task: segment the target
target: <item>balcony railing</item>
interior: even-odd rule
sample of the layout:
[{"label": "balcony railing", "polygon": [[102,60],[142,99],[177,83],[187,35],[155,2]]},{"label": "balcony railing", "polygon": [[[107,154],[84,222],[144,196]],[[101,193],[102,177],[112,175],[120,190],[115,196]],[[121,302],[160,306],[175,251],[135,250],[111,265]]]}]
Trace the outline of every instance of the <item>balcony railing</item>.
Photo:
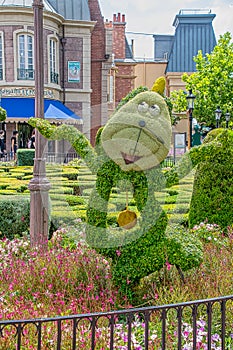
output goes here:
[{"label": "balcony railing", "polygon": [[24,350],[35,349],[39,350],[46,349],[69,349],[73,350],[86,349],[92,350],[107,349],[111,350],[118,349],[168,350],[201,349],[211,350],[216,349],[227,350],[233,349],[232,328],[233,295],[223,297],[173,304],[143,308],[128,309],[117,311],[75,315],[58,317],[21,320],[0,320],[0,339],[1,349],[11,349]]},{"label": "balcony railing", "polygon": [[58,84],[59,80],[59,74],[54,72],[50,72],[50,82],[53,83]]},{"label": "balcony railing", "polygon": [[0,69],[0,80],[3,80],[3,69]]},{"label": "balcony railing", "polygon": [[17,79],[20,80],[34,80],[35,76],[34,74],[34,70],[32,69],[23,69],[19,68],[18,70],[17,68]]}]

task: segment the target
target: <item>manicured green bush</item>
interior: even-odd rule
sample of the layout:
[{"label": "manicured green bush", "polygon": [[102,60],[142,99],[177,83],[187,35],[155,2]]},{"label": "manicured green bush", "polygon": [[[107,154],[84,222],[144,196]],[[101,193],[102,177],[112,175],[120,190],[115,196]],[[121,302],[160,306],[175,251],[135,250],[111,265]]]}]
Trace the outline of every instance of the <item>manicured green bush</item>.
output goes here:
[{"label": "manicured green bush", "polygon": [[54,231],[60,227],[62,227],[64,224],[72,226],[72,225],[75,226],[75,223],[77,219],[81,219],[85,221],[86,216],[84,210],[76,211],[75,212],[71,210],[66,211],[62,210],[52,210],[51,217],[51,223],[50,236],[53,230]]},{"label": "manicured green bush", "polygon": [[198,240],[196,236],[189,233],[189,231],[181,226],[177,226],[171,225],[167,231],[167,238],[169,238],[170,244],[166,247],[167,251],[167,255],[169,256],[169,263],[176,266],[181,267],[182,265],[182,271],[186,271],[192,268],[199,266],[203,258],[203,248],[202,243]]},{"label": "manicured green bush", "polygon": [[16,235],[21,236],[23,232],[28,232],[30,223],[30,206],[29,199],[21,196],[1,196],[0,203],[0,220],[1,236],[11,239]]},{"label": "manicured green bush", "polygon": [[17,152],[17,164],[20,166],[33,166],[34,163],[35,151],[34,149],[18,149]]},{"label": "manicured green bush", "polygon": [[78,174],[78,169],[76,168],[65,166],[64,165],[62,172],[62,176],[68,178],[70,180],[77,180]]},{"label": "manicured green bush", "polygon": [[188,227],[189,225],[189,214],[187,213],[171,213],[173,214],[168,214],[168,221],[169,225],[172,224],[178,224],[184,227]]},{"label": "manicured green bush", "polygon": [[[224,229],[233,224],[233,207],[232,203],[233,193],[233,188],[232,184],[233,176],[233,130],[228,130],[218,129],[211,133],[205,142],[209,143],[208,156],[199,163],[195,176],[189,215],[189,223],[191,228],[195,225],[205,221],[206,220],[210,223],[219,225]],[[209,141],[213,141],[210,144]]]}]

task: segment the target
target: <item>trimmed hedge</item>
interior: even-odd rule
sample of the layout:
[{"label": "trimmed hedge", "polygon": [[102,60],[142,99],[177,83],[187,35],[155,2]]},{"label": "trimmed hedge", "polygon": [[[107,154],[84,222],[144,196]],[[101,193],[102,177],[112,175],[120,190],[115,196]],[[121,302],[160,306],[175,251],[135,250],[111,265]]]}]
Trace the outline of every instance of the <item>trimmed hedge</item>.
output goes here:
[{"label": "trimmed hedge", "polygon": [[17,152],[17,164],[20,166],[32,166],[34,165],[35,151],[34,149],[18,149]]},{"label": "trimmed hedge", "polygon": [[12,239],[16,235],[21,236],[23,232],[29,232],[30,220],[30,206],[29,199],[21,196],[5,196],[1,197],[0,204],[0,223],[1,233],[2,237],[6,236],[7,238]]},{"label": "trimmed hedge", "polygon": [[[190,207],[189,218],[189,224],[191,228],[195,225],[206,220],[210,223],[218,224],[221,228],[225,229],[233,224],[233,188],[232,184],[233,176],[233,130],[217,129],[211,132],[205,143],[209,143],[208,153],[208,157],[203,158],[203,161],[198,165],[194,180],[193,193]],[[209,141],[213,141],[210,144]]]}]

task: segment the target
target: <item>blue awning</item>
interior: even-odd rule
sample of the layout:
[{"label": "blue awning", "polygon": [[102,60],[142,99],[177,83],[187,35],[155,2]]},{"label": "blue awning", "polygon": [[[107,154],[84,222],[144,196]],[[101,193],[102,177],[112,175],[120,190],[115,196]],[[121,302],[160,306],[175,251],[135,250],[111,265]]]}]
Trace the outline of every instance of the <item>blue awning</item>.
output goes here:
[{"label": "blue awning", "polygon": [[[14,119],[20,119],[26,120],[30,118],[35,116],[35,98],[27,98],[1,97],[1,105],[7,112],[7,118]],[[57,121],[61,121],[78,124],[82,124],[82,118],[76,114],[71,110],[59,101],[55,100],[44,99],[44,115],[45,119]]]}]

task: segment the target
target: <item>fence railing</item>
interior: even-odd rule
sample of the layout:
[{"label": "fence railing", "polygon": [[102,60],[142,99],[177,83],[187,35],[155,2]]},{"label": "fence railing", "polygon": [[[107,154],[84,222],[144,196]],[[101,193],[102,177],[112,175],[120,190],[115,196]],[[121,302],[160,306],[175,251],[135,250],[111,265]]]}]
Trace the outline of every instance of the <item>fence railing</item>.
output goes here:
[{"label": "fence railing", "polygon": [[70,316],[24,320],[12,320],[0,321],[0,349],[35,349],[39,350],[52,349],[70,349],[74,350],[115,349],[171,350],[176,349],[180,350],[213,349],[233,349],[232,332],[233,320],[232,316],[233,306],[233,295],[223,297],[159,306],[129,309],[117,311],[75,315]]},{"label": "fence railing", "polygon": [[[65,153],[51,152],[47,152],[49,153],[45,153],[44,157],[45,157],[47,163],[57,163],[61,164],[66,163],[75,159],[78,158],[77,152],[76,154],[75,152],[69,153]],[[0,162],[6,162],[14,160],[14,157],[12,153],[10,152],[5,152],[4,154],[0,156]]]},{"label": "fence railing", "polygon": [[[77,158],[79,158],[78,157],[77,153],[73,152],[67,153],[49,152],[44,155],[47,163],[58,163],[60,164],[67,163]],[[179,158],[176,159],[176,161],[175,163],[175,159],[171,156],[167,157],[161,164],[162,167],[170,167],[174,166],[174,164],[179,161]],[[7,152],[5,153],[0,158],[0,162],[5,162],[13,160],[13,156],[11,152]]]},{"label": "fence railing", "polygon": [[78,157],[77,153],[73,152],[74,153],[62,153],[54,152],[50,152],[45,154],[45,158],[47,163],[58,163],[60,164],[67,163],[77,158],[79,158]]}]

